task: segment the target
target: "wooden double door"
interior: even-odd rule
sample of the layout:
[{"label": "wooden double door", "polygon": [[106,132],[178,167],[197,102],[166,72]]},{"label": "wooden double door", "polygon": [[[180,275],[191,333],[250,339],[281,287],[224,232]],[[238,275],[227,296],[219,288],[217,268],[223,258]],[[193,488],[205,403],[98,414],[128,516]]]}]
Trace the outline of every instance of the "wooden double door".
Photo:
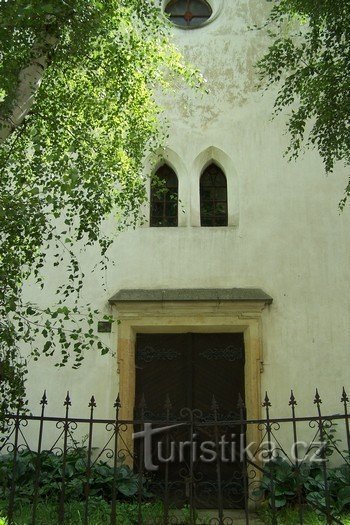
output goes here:
[{"label": "wooden double door", "polygon": [[[225,507],[240,508],[243,502],[242,489],[242,466],[240,462],[240,449],[242,441],[238,420],[237,403],[240,395],[244,399],[244,341],[242,333],[182,333],[178,334],[138,334],[136,344],[136,417],[140,416],[139,407],[143,397],[146,404],[144,411],[146,419],[156,421],[155,427],[161,430],[152,440],[152,464],[157,466],[157,471],[150,474],[153,480],[154,487],[164,488],[164,480],[168,478],[170,495],[175,503],[182,505],[192,497],[197,507],[212,508],[217,505],[218,487],[222,486],[222,495]],[[162,433],[162,421],[173,428]],[[216,452],[216,460],[213,452],[203,453],[203,446]],[[217,412],[213,411],[213,396],[217,404]],[[139,451],[140,443],[135,442],[136,456]],[[220,423],[215,425],[215,416]],[[220,453],[219,461],[217,457],[218,449]],[[192,418],[193,424],[188,424]],[[218,438],[221,444],[217,446]]]}]

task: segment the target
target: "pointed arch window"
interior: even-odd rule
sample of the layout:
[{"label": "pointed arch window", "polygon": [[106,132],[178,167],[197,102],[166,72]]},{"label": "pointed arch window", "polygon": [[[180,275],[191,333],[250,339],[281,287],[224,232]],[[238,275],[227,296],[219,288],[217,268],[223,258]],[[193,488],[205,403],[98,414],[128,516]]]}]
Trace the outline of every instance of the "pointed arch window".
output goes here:
[{"label": "pointed arch window", "polygon": [[227,186],[227,181],[224,173],[216,164],[212,163],[204,171],[200,180],[200,204],[201,226],[228,226]]},{"label": "pointed arch window", "polygon": [[165,164],[156,171],[151,181],[150,214],[150,227],[174,227],[178,226],[178,179],[174,170]]},{"label": "pointed arch window", "polygon": [[166,6],[165,11],[170,17],[170,20],[176,25],[182,27],[198,27],[208,20],[211,16],[213,11],[209,3],[205,0],[170,0]]}]

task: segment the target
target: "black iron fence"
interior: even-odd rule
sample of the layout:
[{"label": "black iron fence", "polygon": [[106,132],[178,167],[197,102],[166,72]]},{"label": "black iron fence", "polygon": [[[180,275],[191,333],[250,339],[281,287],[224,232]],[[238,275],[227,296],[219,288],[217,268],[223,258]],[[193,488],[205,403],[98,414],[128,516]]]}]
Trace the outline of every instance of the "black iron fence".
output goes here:
[{"label": "black iron fence", "polygon": [[88,418],[71,417],[72,402],[68,393],[64,403],[64,413],[58,417],[47,416],[47,396],[42,397],[40,415],[29,415],[19,403],[17,413],[6,417],[6,430],[0,441],[0,518],[6,518],[9,525],[21,523],[19,513],[27,506],[30,510],[25,523],[35,525],[50,522],[40,516],[52,508],[53,524],[75,523],[72,514],[72,504],[79,504],[80,524],[92,524],[91,511],[100,505],[104,513],[103,523],[172,524],[213,524],[256,523],[256,512],[263,508],[265,521],[277,525],[284,508],[296,509],[299,523],[303,524],[310,509],[323,517],[325,523],[344,523],[344,518],[350,507],[350,445],[349,398],[343,389],[338,414],[323,414],[321,398],[317,390],[314,401],[314,414],[307,417],[298,415],[297,402],[292,392],[289,402],[288,417],[275,418],[268,394],[263,401],[263,419],[248,419],[242,398],[231,413],[223,413],[214,397],[206,410],[190,409],[174,410],[168,398],[157,414],[150,413],[144,398],[132,421],[120,419],[121,400],[115,400],[113,419],[96,418],[96,402],[93,396],[88,406]]}]

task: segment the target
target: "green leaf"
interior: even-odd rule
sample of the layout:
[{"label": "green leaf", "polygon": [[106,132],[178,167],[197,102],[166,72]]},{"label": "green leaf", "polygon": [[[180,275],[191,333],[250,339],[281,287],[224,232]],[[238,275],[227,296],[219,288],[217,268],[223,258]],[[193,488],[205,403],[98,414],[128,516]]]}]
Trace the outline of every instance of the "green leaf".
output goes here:
[{"label": "green leaf", "polygon": [[47,353],[50,348],[52,347],[52,342],[50,341],[46,341],[48,342],[45,342],[44,348],[44,352]]}]

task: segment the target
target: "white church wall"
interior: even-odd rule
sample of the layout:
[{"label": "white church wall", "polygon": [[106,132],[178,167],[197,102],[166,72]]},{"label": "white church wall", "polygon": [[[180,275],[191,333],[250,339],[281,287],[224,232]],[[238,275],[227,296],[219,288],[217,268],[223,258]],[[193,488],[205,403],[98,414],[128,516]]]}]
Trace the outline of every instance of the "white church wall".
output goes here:
[{"label": "white church wall", "polygon": [[[202,28],[190,31],[174,29],[174,39],[187,57],[203,71],[210,94],[195,93],[180,84],[173,93],[161,98],[170,126],[169,140],[163,157],[179,175],[179,228],[151,228],[147,225],[119,234],[110,252],[111,264],[106,275],[91,271],[98,259],[97,252],[82,257],[82,267],[88,276],[82,300],[92,303],[104,313],[112,313],[108,300],[117,290],[125,288],[215,288],[248,287],[261,288],[275,300],[263,313],[264,371],[262,375],[262,391],[269,390],[276,414],[286,413],[290,388],[294,389],[302,413],[312,413],[315,386],[323,396],[325,409],[340,411],[340,390],[343,385],[349,387],[348,371],[350,294],[347,286],[350,280],[350,243],[349,210],[339,213],[337,206],[346,183],[346,172],[339,168],[333,176],[325,177],[322,164],[316,152],[309,152],[296,162],[290,163],[282,156],[288,143],[283,115],[271,122],[274,90],[264,94],[256,88],[257,77],[253,66],[266,48],[267,42],[264,32],[248,28],[263,20],[267,5],[261,0],[229,0],[218,4],[217,18]],[[57,370],[45,358],[31,365],[28,389],[32,404],[38,402],[44,388],[48,390],[51,412],[61,411],[66,390],[71,390],[73,402],[72,413],[88,416],[89,397],[94,394],[102,417],[113,417],[113,405],[118,389],[117,356],[100,356],[91,352],[80,370]],[[229,227],[200,228],[199,176],[210,160],[216,161],[226,174],[228,182]],[[65,279],[60,269],[47,269],[49,289],[44,301],[54,302],[54,284]],[[116,353],[116,324],[112,334],[100,334]]]}]

